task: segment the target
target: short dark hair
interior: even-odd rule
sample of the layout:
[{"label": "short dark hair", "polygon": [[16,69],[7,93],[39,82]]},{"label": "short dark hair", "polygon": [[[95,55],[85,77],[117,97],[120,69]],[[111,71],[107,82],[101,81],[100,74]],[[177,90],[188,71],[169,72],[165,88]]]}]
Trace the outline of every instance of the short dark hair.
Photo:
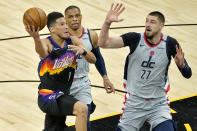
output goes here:
[{"label": "short dark hair", "polygon": [[77,9],[80,11],[80,8],[74,5],[70,5],[72,6],[69,6],[66,8],[64,14],[65,12],[65,15],[68,10],[76,8]]},{"label": "short dark hair", "polygon": [[56,20],[62,17],[64,17],[64,15],[62,13],[58,12],[52,12],[48,14],[47,17],[47,25],[48,29],[56,23]]},{"label": "short dark hair", "polygon": [[164,23],[165,23],[165,18],[163,14],[161,12],[157,11],[152,11],[154,12],[150,12],[148,15],[154,16],[158,17],[161,22]]}]

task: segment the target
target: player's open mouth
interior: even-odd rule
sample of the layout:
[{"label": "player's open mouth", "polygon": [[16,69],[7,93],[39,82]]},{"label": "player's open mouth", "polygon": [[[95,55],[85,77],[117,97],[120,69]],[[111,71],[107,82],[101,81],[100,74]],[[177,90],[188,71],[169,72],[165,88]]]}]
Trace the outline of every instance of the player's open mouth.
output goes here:
[{"label": "player's open mouth", "polygon": [[150,32],[152,30],[150,29],[146,29],[147,32]]}]

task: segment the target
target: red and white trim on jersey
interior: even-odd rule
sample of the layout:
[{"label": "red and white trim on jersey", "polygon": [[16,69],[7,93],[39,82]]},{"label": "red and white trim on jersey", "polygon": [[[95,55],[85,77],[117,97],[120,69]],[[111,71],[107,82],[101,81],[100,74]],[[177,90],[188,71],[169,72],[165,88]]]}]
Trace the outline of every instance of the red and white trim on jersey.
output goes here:
[{"label": "red and white trim on jersey", "polygon": [[[82,27],[82,32],[81,36],[78,37],[79,39],[83,37],[85,33],[85,29],[86,28]],[[70,34],[69,32],[69,36],[72,36],[71,32]]]},{"label": "red and white trim on jersey", "polygon": [[168,92],[169,92],[170,88],[169,80],[167,79],[164,87],[166,95]]},{"label": "red and white trim on jersey", "polygon": [[[167,79],[164,87],[166,95],[167,96],[165,96],[169,107],[170,109],[170,102],[168,97],[167,94],[169,92],[170,88],[169,79]],[[172,115],[171,112],[170,115]]]},{"label": "red and white trim on jersey", "polygon": [[123,79],[123,85],[124,89],[126,89],[127,81],[126,79]]},{"label": "red and white trim on jersey", "polygon": [[151,45],[147,42],[145,32],[144,33],[144,40],[147,45],[152,48],[158,46],[161,42],[163,38],[163,32],[160,40],[157,44],[154,45]]},{"label": "red and white trim on jersey", "polygon": [[121,120],[125,109],[125,105],[127,100],[130,95],[130,93],[126,93],[124,97],[122,110],[121,111],[120,118]]}]

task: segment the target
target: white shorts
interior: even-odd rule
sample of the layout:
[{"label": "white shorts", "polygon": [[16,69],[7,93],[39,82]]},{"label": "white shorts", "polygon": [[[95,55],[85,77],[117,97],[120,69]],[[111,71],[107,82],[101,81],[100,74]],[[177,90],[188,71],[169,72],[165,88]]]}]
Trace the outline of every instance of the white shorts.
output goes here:
[{"label": "white shorts", "polygon": [[147,99],[138,97],[133,95],[129,95],[127,94],[128,97],[125,104],[125,107],[123,107],[123,112],[119,122],[118,127],[123,131],[130,131],[132,128],[132,131],[139,131],[140,127],[141,128],[145,121],[147,121],[151,126],[150,130],[151,130],[159,124],[167,120],[172,119],[172,118],[169,105],[166,97],[159,98],[155,98]]}]

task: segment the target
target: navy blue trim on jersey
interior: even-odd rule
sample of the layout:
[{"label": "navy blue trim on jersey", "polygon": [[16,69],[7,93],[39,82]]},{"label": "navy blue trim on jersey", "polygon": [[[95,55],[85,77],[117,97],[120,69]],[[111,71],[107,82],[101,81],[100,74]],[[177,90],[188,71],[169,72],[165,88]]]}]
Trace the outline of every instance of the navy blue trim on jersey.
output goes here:
[{"label": "navy blue trim on jersey", "polygon": [[[171,56],[174,58],[176,54],[176,45],[180,46],[179,45],[179,44],[176,39],[172,38],[173,37],[168,36],[166,42],[166,50],[169,61],[171,60]],[[192,74],[191,68],[189,66],[185,58],[184,61],[185,66],[182,70],[181,68],[177,66],[179,70],[185,78],[190,78]]]},{"label": "navy blue trim on jersey", "polygon": [[[47,40],[48,38],[53,46],[53,50],[55,46],[56,49],[57,48],[61,48],[60,45],[59,45],[55,42],[51,36],[49,36],[48,35]],[[66,40],[65,38],[65,46],[62,48],[67,48],[67,45],[71,45],[72,43],[71,38],[69,36]]]},{"label": "navy blue trim on jersey", "polygon": [[123,77],[126,81],[127,79],[127,74],[129,59],[129,55],[133,53],[137,47],[139,43],[141,37],[140,33],[132,32],[127,33],[120,36],[122,37],[124,44],[124,46],[129,46],[130,50],[130,52],[126,58],[125,62],[124,71],[124,75]]},{"label": "navy blue trim on jersey", "polygon": [[174,58],[176,54],[176,45],[180,46],[179,45],[179,44],[176,39],[172,38],[173,37],[168,36],[166,42],[166,52],[169,60],[171,60],[171,56]]},{"label": "navy blue trim on jersey", "polygon": [[100,52],[100,48],[99,47],[95,48],[94,48],[91,37],[89,29],[87,29],[88,34],[87,32],[91,45],[92,45],[92,51],[91,51],[95,56],[97,60],[96,61],[95,65],[97,69],[101,76],[106,75],[107,75],[107,73],[104,60]]},{"label": "navy blue trim on jersey", "polygon": [[120,36],[122,37],[124,44],[124,46],[129,46],[130,50],[130,53],[133,53],[137,47],[139,43],[141,37],[140,33],[132,32],[127,33]]},{"label": "navy blue trim on jersey", "polygon": [[191,69],[188,64],[186,60],[184,58],[184,62],[185,66],[184,68],[181,68],[177,66],[182,74],[185,78],[190,78],[192,76],[192,72]]},{"label": "navy blue trim on jersey", "polygon": [[127,73],[129,60],[129,55],[126,57],[124,69],[124,74],[123,79],[126,80],[127,80]]},{"label": "navy blue trim on jersey", "polygon": [[87,33],[91,44],[92,46],[92,48],[94,48],[93,45],[91,38],[89,29],[87,29],[87,32],[89,33]]},{"label": "navy blue trim on jersey", "polygon": [[94,54],[97,60],[96,61],[95,65],[101,76],[106,75],[107,75],[107,73],[104,60],[100,52],[100,48],[98,46],[97,48],[93,48],[92,51]]},{"label": "navy blue trim on jersey", "polygon": [[[55,42],[51,36],[47,37],[47,39],[49,39],[52,45],[57,48],[61,48],[60,45],[59,45]],[[67,44],[65,41],[65,48]]]}]

